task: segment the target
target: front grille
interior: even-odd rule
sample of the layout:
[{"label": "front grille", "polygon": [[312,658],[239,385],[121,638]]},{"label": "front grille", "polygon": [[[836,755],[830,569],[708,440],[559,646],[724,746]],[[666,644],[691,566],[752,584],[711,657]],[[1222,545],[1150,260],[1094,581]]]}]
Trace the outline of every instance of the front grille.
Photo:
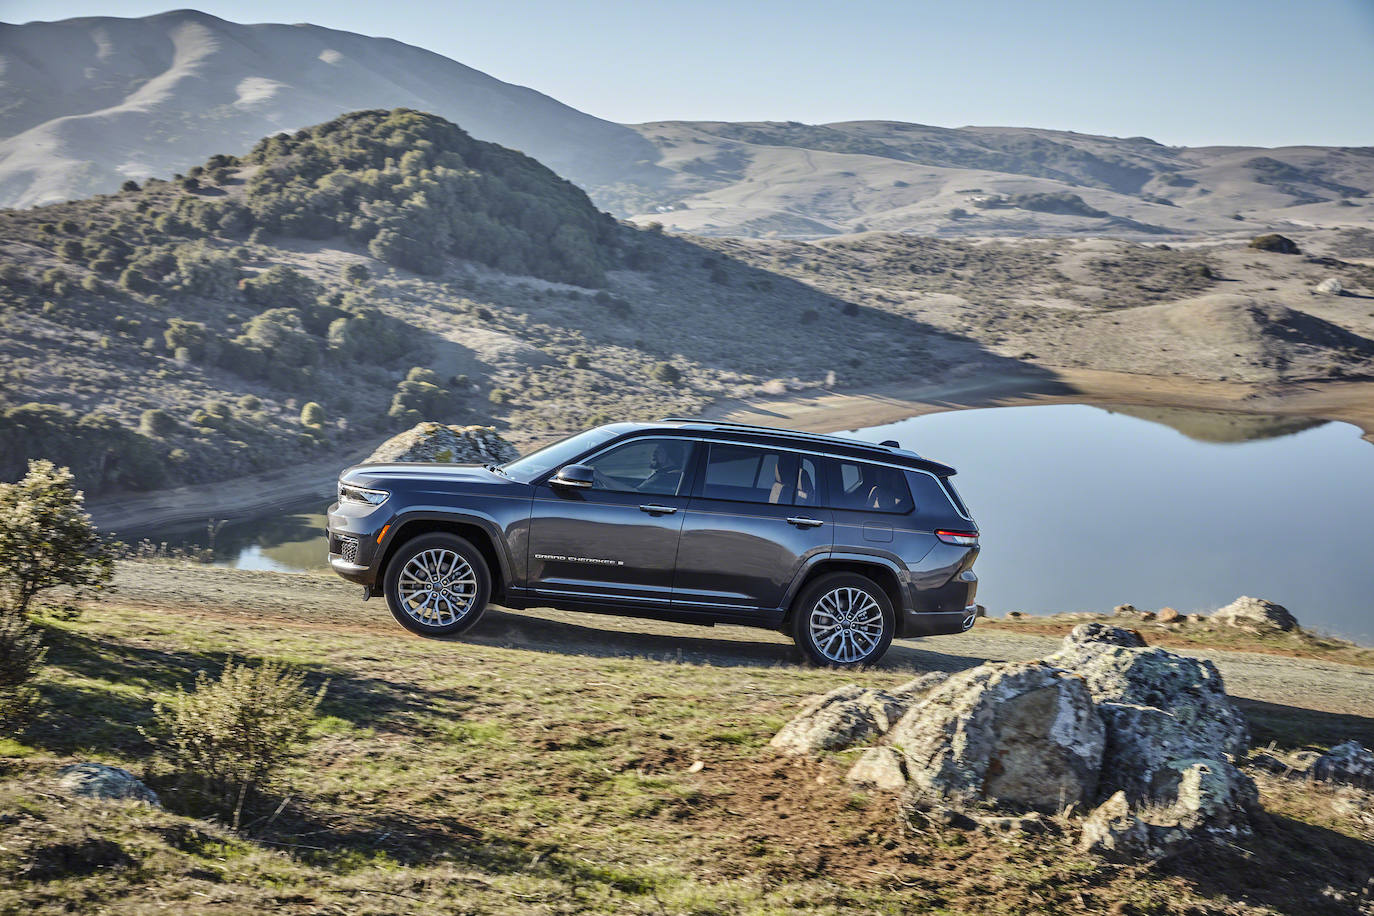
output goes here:
[{"label": "front grille", "polygon": [[338,553],[345,562],[353,564],[357,564],[358,552],[358,539],[349,537],[338,537]]}]

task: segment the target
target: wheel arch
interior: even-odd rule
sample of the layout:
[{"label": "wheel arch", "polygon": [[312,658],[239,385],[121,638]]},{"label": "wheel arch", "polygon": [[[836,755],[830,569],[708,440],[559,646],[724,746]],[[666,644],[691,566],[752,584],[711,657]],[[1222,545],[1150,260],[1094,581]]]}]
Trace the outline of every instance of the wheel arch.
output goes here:
[{"label": "wheel arch", "polygon": [[418,513],[402,517],[391,525],[383,545],[373,588],[374,594],[379,594],[389,565],[396,552],[407,542],[418,536],[437,532],[454,534],[468,541],[482,554],[491,574],[491,601],[505,596],[510,573],[508,561],[486,521],[477,517],[442,514]]},{"label": "wheel arch", "polygon": [[798,610],[798,599],[807,587],[818,577],[837,572],[847,572],[865,576],[879,585],[890,600],[896,620],[896,635],[902,635],[903,609],[902,591],[896,568],[879,558],[856,559],[851,557],[829,557],[816,562],[802,573],[789,593],[787,607],[781,629],[788,630]]}]

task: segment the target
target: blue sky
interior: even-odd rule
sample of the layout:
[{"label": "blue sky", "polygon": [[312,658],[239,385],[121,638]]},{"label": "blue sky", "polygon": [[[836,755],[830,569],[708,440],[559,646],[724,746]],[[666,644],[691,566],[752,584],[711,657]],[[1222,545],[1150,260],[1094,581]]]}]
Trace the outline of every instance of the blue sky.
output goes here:
[{"label": "blue sky", "polygon": [[[214,0],[196,8],[239,22],[306,22],[400,40],[438,52],[504,80],[538,89],[586,112],[621,122],[672,119],[827,121],[882,118],[951,126],[971,124],[1045,127],[1122,136],[1144,135],[1171,145],[1374,145],[1374,0],[997,0],[794,2],[726,0],[512,0],[494,3],[319,0]],[[135,0],[0,0],[0,20],[10,23],[94,15],[139,16],[166,10],[169,5]]]}]

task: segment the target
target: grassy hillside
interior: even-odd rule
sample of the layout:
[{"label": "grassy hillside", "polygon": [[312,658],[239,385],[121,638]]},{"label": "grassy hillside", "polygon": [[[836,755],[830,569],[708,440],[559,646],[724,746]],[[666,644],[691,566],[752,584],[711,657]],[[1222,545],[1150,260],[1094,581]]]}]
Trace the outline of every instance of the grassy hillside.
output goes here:
[{"label": "grassy hillside", "polygon": [[[406,638],[377,606],[349,600],[342,582],[314,577],[136,564],[121,569],[131,594],[72,621],[44,621],[50,663],[40,683],[48,715],[21,740],[0,744],[0,912],[147,912],[150,906],[209,913],[403,912],[684,914],[879,913],[1075,914],[1107,911],[1164,916],[1361,913],[1374,840],[1362,795],[1256,773],[1270,817],[1253,838],[1154,865],[1114,865],[1078,854],[1075,829],[1056,825],[1037,835],[902,825],[891,794],[858,791],[843,780],[855,752],[786,759],[765,745],[803,698],[849,681],[886,688],[913,675],[909,663],[843,675],[786,664],[781,635],[731,629],[732,634],[587,615],[493,612],[463,643]],[[290,768],[285,788],[250,803],[237,834],[183,789],[139,730],[161,700],[202,670],[217,671],[230,651],[241,660],[280,659],[301,667],[312,687],[330,682],[306,757]],[[1369,718],[1255,703],[1246,708],[1259,733],[1283,750],[1371,736]],[[128,767],[160,792],[166,809],[72,799],[53,790],[53,775],[63,763],[93,759]],[[924,639],[893,653],[921,670],[970,668],[980,659]],[[711,664],[696,659],[712,643]]]},{"label": "grassy hillside", "polygon": [[574,187],[526,156],[473,139],[440,117],[400,110],[356,113],[299,133],[266,138],[243,160],[220,154],[182,177],[129,185],[118,194],[24,211],[0,211],[3,405],[0,415],[0,477],[15,477],[28,457],[43,455],[70,465],[90,491],[213,480],[336,452],[341,457],[418,418],[488,423],[500,415],[527,438],[602,420],[695,409],[713,397],[754,394],[761,386],[923,377],[957,360],[977,360],[977,347],[927,333],[918,321],[849,303],[655,231],[618,225]]}]

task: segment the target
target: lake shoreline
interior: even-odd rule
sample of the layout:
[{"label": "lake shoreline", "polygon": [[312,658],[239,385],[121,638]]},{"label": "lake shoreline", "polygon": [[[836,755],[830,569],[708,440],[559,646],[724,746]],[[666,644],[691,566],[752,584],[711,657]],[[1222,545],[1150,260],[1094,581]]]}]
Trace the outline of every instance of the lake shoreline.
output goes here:
[{"label": "lake shoreline", "polygon": [[[1264,385],[1066,368],[1037,367],[1035,372],[1006,372],[937,383],[896,383],[849,391],[816,389],[782,395],[717,401],[702,413],[706,418],[771,425],[811,432],[828,433],[870,427],[937,412],[977,408],[1079,403],[1097,406],[1178,407],[1282,416],[1302,416],[1347,422],[1361,428],[1366,439],[1374,443],[1374,381],[1306,381]],[[243,519],[318,497],[324,505],[331,498],[338,471],[366,459],[372,446],[339,457],[228,480],[90,500],[86,506],[97,526],[105,531],[184,532],[213,519]],[[543,443],[530,439],[520,444],[529,446]]]}]

